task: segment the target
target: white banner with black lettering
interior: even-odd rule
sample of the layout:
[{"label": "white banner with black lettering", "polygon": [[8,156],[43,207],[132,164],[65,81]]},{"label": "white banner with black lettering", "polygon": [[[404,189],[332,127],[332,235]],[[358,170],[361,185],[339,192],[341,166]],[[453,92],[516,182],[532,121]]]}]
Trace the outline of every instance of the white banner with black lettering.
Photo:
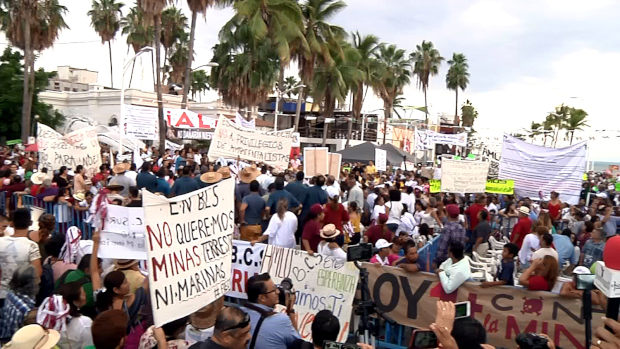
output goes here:
[{"label": "white banner with black lettering", "polygon": [[238,240],[233,240],[231,288],[227,295],[227,296],[244,299],[247,299],[247,295],[245,287],[248,279],[253,276],[260,273],[264,251],[267,245],[258,243],[253,246],[248,241]]}]

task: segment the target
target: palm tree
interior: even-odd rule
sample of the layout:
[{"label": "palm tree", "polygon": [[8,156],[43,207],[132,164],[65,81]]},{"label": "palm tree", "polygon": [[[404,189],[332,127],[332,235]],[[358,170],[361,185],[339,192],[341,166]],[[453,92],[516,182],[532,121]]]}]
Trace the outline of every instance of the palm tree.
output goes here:
[{"label": "palm tree", "polygon": [[569,107],[563,104],[557,107],[556,107],[554,112],[548,114],[544,122],[546,126],[550,128],[553,132],[553,139],[552,144],[554,148],[557,144],[560,130],[564,127],[564,125],[568,119],[570,111]]},{"label": "palm tree", "polygon": [[[355,32],[352,36],[353,46],[358,52],[360,56],[358,63],[358,68],[362,73],[362,79],[353,87],[352,118],[359,119],[361,115],[363,104],[367,94],[369,84],[376,79],[376,75],[378,68],[378,62],[374,56],[380,48],[379,39],[373,35],[362,36],[359,32]],[[352,119],[349,119],[348,125],[347,138],[345,147],[348,147],[352,131]]]},{"label": "palm tree", "polygon": [[108,43],[110,66],[111,87],[113,88],[113,68],[112,61],[111,40],[114,38],[120,27],[120,19],[122,15],[121,8],[125,5],[114,0],[93,0],[92,5],[92,9],[87,13],[91,18],[91,25],[100,36],[103,44],[106,42]]},{"label": "palm tree", "polygon": [[537,136],[541,134],[542,134],[541,129],[543,125],[539,123],[533,122],[531,122],[531,124],[529,132],[529,137],[533,139]]},{"label": "palm tree", "polygon": [[[143,11],[138,7],[133,7],[126,16],[121,19],[122,33],[123,35],[127,35],[126,43],[133,48],[134,53],[138,52],[143,48],[152,44],[154,35],[153,28],[146,19]],[[129,83],[129,87],[131,87],[135,63],[135,59],[132,64],[132,69]]]},{"label": "palm tree", "polygon": [[61,29],[68,28],[63,17],[68,8],[59,4],[58,0],[0,0],[0,28],[5,34],[10,43],[24,51],[24,68],[21,133],[22,140],[25,144],[31,129],[32,109],[32,104],[34,89],[34,51],[41,51],[52,46]]},{"label": "palm tree", "polygon": [[161,19],[162,11],[170,0],[139,0],[138,5],[143,11],[147,20],[154,22],[154,38],[156,58],[156,81],[158,113],[159,135],[159,153],[164,155],[165,149],[166,124],[164,123],[162,94],[161,75],[160,45],[161,39]]},{"label": "palm tree", "polygon": [[[188,27],[187,22],[187,17],[182,12],[182,11],[174,6],[165,9],[162,13],[161,20],[162,22],[161,43],[164,48],[164,69],[166,69],[166,63],[169,58],[170,60],[170,54],[169,50],[180,40],[182,36],[187,36],[185,31]],[[183,62],[187,62],[187,56],[183,61]],[[177,83],[181,84],[182,80]],[[189,40],[185,39],[185,43]]]},{"label": "palm tree", "polygon": [[185,70],[187,63],[189,48],[188,49],[189,41],[189,35],[186,33],[182,33],[179,37],[174,43],[171,54],[170,53],[169,61],[171,68],[169,83],[174,83],[178,85],[182,84],[184,80],[183,75],[185,74]]},{"label": "palm tree", "polygon": [[427,92],[429,84],[429,80],[431,76],[438,74],[439,66],[444,59],[430,41],[423,41],[421,44],[416,46],[416,51],[411,53],[410,57],[413,63],[413,74],[417,76],[418,86],[423,90],[425,101],[425,122],[428,123],[428,115]]},{"label": "palm tree", "polygon": [[200,95],[202,93],[210,89],[208,81],[209,81],[209,77],[204,70],[200,69],[201,70],[192,71],[192,78],[190,88],[190,92],[192,96],[192,99],[195,99],[196,94]]},{"label": "palm tree", "polygon": [[284,79],[284,82],[282,90],[286,91],[286,95],[289,99],[294,93],[295,95],[294,87],[299,84],[299,81],[293,76],[289,76]]},{"label": "palm tree", "polygon": [[461,53],[453,53],[453,58],[447,62],[450,66],[446,76],[446,84],[447,88],[455,91],[456,98],[455,103],[455,122],[458,126],[460,123],[458,117],[458,93],[459,89],[465,90],[469,82],[469,76],[467,58]]},{"label": "palm tree", "polygon": [[383,144],[386,144],[387,127],[387,123],[391,116],[395,100],[402,93],[403,89],[410,81],[410,64],[406,57],[406,51],[399,49],[394,45],[381,45],[375,56],[379,63],[376,78],[372,82],[372,86],[376,94],[383,100],[384,108],[384,123]]},{"label": "palm tree", "polygon": [[570,145],[572,145],[574,135],[575,131],[583,130],[583,128],[588,126],[586,119],[588,115],[583,109],[570,108],[569,112],[569,116],[565,122],[565,126],[564,127],[567,133],[567,135],[570,134]]},{"label": "palm tree", "polygon": [[205,14],[208,8],[216,5],[223,6],[230,4],[232,0],[187,0],[188,5],[192,13],[189,42],[188,47],[188,58],[184,76],[185,78],[183,86],[183,96],[181,106],[181,108],[186,108],[188,91],[190,87],[191,67],[194,54],[194,48],[195,32],[197,17],[199,13]]},{"label": "palm tree", "polygon": [[357,63],[360,59],[359,52],[344,40],[338,46],[343,52],[342,56],[338,55],[333,52],[331,53],[334,60],[334,65],[320,65],[315,68],[312,87],[313,97],[315,101],[323,101],[323,116],[324,120],[323,135],[323,140],[322,144],[326,145],[328,123],[327,118],[333,117],[333,113],[337,102],[344,103],[348,94],[352,87],[358,83],[362,78],[362,72],[357,67]]}]

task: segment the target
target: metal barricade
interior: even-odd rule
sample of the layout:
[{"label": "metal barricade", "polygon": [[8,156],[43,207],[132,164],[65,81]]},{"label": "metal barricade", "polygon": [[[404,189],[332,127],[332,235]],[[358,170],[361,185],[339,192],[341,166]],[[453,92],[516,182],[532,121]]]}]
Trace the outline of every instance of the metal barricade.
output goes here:
[{"label": "metal barricade", "polygon": [[8,214],[6,210],[6,191],[0,191],[0,214],[2,214],[4,216],[8,216]]}]

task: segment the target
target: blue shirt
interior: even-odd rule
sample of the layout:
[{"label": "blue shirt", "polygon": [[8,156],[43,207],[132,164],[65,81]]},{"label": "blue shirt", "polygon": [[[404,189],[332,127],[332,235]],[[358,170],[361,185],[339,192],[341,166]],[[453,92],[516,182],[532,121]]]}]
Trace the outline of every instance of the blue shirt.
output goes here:
[{"label": "blue shirt", "polygon": [[[286,314],[278,313],[265,318],[261,325],[255,345],[255,349],[278,349],[290,347],[293,342],[301,337],[300,336],[293,326],[289,317]],[[254,336],[254,332],[261,315],[256,311],[242,306],[241,309],[250,315],[251,331],[252,336]],[[273,311],[273,309],[263,305],[252,303],[254,305],[268,311]]]},{"label": "blue shirt", "polygon": [[284,198],[288,200],[288,209],[297,207],[301,204],[295,197],[285,190],[277,190],[271,193],[267,202],[267,205],[270,209],[270,214],[274,214],[277,210],[277,204],[280,199]]},{"label": "blue shirt", "polygon": [[308,188],[306,194],[305,200],[303,203],[303,207],[301,216],[305,217],[309,213],[311,206],[318,203],[322,205],[327,203],[327,192],[320,187],[315,185]]},{"label": "blue shirt", "polygon": [[[614,216],[610,216],[609,220],[603,225],[603,231],[604,231],[607,238],[616,235],[617,231],[617,228],[620,223],[620,217]],[[604,216],[600,218],[603,220]]]},{"label": "blue shirt", "polygon": [[567,260],[573,265],[577,265],[579,260],[579,255],[575,251],[574,246],[570,240],[570,238],[564,235],[558,234],[553,234],[553,241],[555,248],[558,253],[559,261],[559,265],[562,266]]},{"label": "blue shirt", "polygon": [[170,192],[170,186],[167,181],[163,178],[157,178],[155,187],[154,192],[159,192],[165,195],[166,196],[168,196]]},{"label": "blue shirt", "polygon": [[512,286],[514,285],[514,281],[513,277],[514,273],[514,261],[512,260],[506,262],[506,261],[502,260],[500,268],[497,273],[496,278],[499,281],[505,281],[507,286],[508,285]]},{"label": "blue shirt", "polygon": [[136,181],[136,185],[138,189],[146,188],[149,192],[154,192],[157,187],[157,177],[151,173],[147,171],[148,172],[141,172],[137,174]]},{"label": "blue shirt", "polygon": [[246,224],[252,225],[256,225],[261,224],[262,220],[262,213],[266,205],[264,199],[257,193],[252,193],[246,196],[241,201],[249,206],[245,210],[244,220]]},{"label": "blue shirt", "polygon": [[584,254],[583,265],[589,269],[595,262],[602,260],[605,243],[604,241],[595,242],[591,239],[585,243],[582,252]]},{"label": "blue shirt", "polygon": [[284,189],[290,193],[301,203],[305,202],[306,193],[308,189],[308,187],[303,184],[304,183],[299,181],[295,181],[293,182],[288,184]]},{"label": "blue shirt", "polygon": [[177,196],[181,195],[200,189],[197,182],[192,178],[188,176],[183,176],[176,180],[172,186],[170,194],[173,196]]}]

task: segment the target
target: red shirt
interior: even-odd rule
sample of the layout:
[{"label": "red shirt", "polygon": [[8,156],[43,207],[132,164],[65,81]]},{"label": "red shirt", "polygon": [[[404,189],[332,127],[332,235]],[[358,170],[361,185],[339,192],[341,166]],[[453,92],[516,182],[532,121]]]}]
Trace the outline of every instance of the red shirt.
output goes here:
[{"label": "red shirt", "polygon": [[368,242],[374,244],[380,239],[384,239],[391,243],[392,239],[392,232],[388,229],[384,229],[384,225],[374,224],[366,230],[365,235],[368,239]]},{"label": "red shirt", "polygon": [[537,291],[551,291],[552,288],[544,277],[538,275],[534,275],[529,278],[529,283],[528,290]]},{"label": "red shirt", "polygon": [[[308,240],[310,247],[311,251],[317,252],[318,245],[322,239],[320,236],[320,232],[321,226],[317,221],[313,219],[314,220],[310,220],[305,224],[302,235],[302,239]],[[303,248],[303,243],[302,246]]]},{"label": "red shirt", "polygon": [[549,216],[550,214],[551,219],[555,221],[560,219],[561,203],[560,203],[556,205],[549,203],[548,206]]},{"label": "red shirt", "polygon": [[465,214],[469,216],[468,217],[470,222],[470,230],[471,230],[475,229],[479,222],[478,217],[479,212],[487,209],[486,208],[483,204],[474,203],[474,204],[470,206],[465,210]]},{"label": "red shirt", "polygon": [[325,204],[324,213],[323,224],[325,225],[330,224],[334,224],[336,228],[341,232],[343,232],[343,222],[349,222],[349,216],[347,211],[342,204],[338,204],[338,209],[334,210],[329,202],[326,206]]},{"label": "red shirt", "polygon": [[35,196],[39,194],[41,187],[41,185],[33,184],[30,190],[31,190],[30,194],[31,196]]},{"label": "red shirt", "polygon": [[513,228],[511,235],[511,242],[515,244],[520,248],[522,247],[523,240],[526,235],[530,233],[532,223],[529,217],[520,217],[517,223]]}]

